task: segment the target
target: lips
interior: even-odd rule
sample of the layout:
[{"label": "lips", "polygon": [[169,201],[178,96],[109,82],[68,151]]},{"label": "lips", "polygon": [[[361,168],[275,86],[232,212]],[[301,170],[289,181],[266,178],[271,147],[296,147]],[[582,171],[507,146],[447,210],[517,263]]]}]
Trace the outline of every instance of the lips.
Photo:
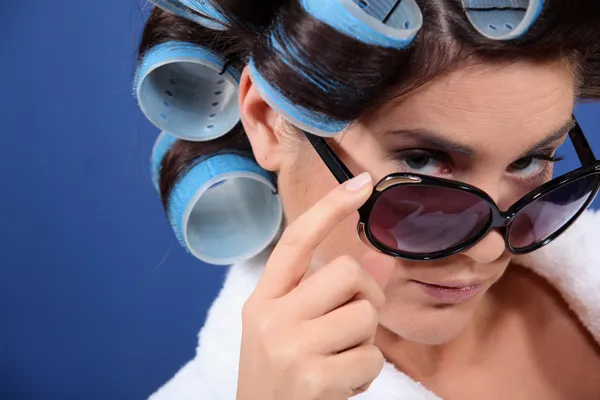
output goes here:
[{"label": "lips", "polygon": [[414,280],[410,280],[419,287],[430,297],[431,297],[437,301],[446,304],[459,304],[467,301],[473,298],[483,291],[484,287],[484,281],[456,282],[432,283]]},{"label": "lips", "polygon": [[480,279],[477,280],[473,279],[467,280],[462,280],[442,282],[433,282],[422,280],[411,280],[414,282],[441,288],[457,289],[469,287],[482,285],[485,281]]}]

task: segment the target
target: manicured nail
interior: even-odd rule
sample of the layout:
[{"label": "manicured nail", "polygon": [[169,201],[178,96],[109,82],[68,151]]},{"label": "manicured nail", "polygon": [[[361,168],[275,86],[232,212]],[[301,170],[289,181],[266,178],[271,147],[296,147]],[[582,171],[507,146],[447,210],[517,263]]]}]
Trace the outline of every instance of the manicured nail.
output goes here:
[{"label": "manicured nail", "polygon": [[348,191],[359,191],[363,188],[367,186],[372,184],[372,179],[368,171],[361,174],[348,181],[345,186]]}]

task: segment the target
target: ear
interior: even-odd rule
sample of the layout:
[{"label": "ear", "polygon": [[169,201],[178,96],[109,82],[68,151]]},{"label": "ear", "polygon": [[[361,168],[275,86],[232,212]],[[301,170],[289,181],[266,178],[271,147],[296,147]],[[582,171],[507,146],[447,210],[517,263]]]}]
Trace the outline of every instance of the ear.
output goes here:
[{"label": "ear", "polygon": [[276,128],[278,115],[263,99],[254,85],[249,76],[248,67],[245,67],[242,73],[239,89],[239,96],[238,100],[242,123],[253,150],[256,160],[263,169],[270,171],[279,171],[281,163],[281,154],[279,133]]}]

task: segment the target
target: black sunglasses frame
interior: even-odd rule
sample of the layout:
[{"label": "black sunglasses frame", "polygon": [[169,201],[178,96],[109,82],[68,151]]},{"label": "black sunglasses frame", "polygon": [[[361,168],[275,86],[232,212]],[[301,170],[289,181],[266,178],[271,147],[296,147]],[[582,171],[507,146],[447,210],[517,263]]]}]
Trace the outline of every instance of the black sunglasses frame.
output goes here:
[{"label": "black sunglasses frame", "polygon": [[[359,210],[359,220],[357,228],[359,239],[366,245],[370,245],[382,253],[399,258],[414,260],[432,260],[444,258],[465,251],[479,242],[492,230],[501,230],[507,247],[513,254],[520,255],[532,252],[552,242],[569,228],[582,213],[589,207],[600,190],[600,163],[595,156],[577,120],[573,117],[575,124],[569,135],[581,163],[582,167],[553,179],[532,191],[513,204],[506,212],[502,212],[492,198],[482,190],[466,183],[424,175],[407,173],[396,173],[386,176],[377,183],[371,196]],[[490,209],[490,218],[486,226],[482,231],[466,241],[444,250],[430,253],[410,253],[389,247],[377,240],[371,231],[368,223],[373,209],[380,197],[390,189],[401,185],[437,187],[466,192],[482,200]],[[534,201],[566,185],[585,178],[593,178],[590,182],[590,196],[577,213],[559,229],[545,239],[523,248],[516,248],[510,245],[509,237],[512,225],[519,212]],[[304,131],[305,135],[328,168],[340,184],[355,177],[329,145],[325,139]]]}]

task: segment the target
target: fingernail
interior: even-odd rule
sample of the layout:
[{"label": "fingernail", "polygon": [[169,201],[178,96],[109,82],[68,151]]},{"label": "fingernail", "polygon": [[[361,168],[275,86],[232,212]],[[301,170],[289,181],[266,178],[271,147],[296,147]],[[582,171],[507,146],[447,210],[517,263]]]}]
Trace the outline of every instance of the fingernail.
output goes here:
[{"label": "fingernail", "polygon": [[346,183],[346,189],[349,191],[358,191],[367,186],[372,184],[372,179],[369,173],[365,172],[357,176],[350,180]]}]

